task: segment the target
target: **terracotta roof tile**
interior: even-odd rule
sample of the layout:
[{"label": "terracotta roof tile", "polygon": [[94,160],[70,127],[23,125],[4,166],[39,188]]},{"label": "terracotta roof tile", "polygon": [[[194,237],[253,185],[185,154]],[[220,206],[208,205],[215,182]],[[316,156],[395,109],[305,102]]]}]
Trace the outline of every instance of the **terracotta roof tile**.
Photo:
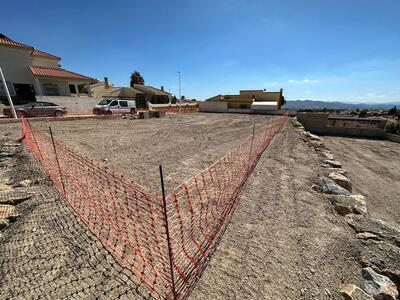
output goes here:
[{"label": "terracotta roof tile", "polygon": [[41,67],[31,66],[29,67],[33,75],[37,76],[50,77],[62,78],[79,79],[89,80],[92,78],[60,68],[51,68]]},{"label": "terracotta roof tile", "polygon": [[21,48],[32,49],[32,47],[15,41],[9,38],[3,34],[0,33],[0,44],[8,46],[19,47]]}]

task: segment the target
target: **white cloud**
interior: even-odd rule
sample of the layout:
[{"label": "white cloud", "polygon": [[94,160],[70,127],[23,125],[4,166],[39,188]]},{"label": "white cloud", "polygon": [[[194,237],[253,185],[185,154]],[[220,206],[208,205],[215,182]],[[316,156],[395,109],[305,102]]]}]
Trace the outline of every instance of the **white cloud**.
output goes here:
[{"label": "white cloud", "polygon": [[297,80],[292,80],[294,79],[288,80],[288,83],[293,84],[300,84],[305,83],[303,84],[317,83],[320,81],[315,79],[311,79],[305,78],[307,79]]}]

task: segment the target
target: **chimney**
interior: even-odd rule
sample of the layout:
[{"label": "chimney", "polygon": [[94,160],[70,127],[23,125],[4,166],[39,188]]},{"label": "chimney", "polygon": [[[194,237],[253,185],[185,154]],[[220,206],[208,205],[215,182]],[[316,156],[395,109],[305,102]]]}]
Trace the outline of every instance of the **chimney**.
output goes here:
[{"label": "chimney", "polygon": [[161,91],[164,91],[164,86],[161,86],[160,90],[161,88]]},{"label": "chimney", "polygon": [[109,86],[108,77],[104,77],[104,85],[105,89],[107,89],[111,86]]}]

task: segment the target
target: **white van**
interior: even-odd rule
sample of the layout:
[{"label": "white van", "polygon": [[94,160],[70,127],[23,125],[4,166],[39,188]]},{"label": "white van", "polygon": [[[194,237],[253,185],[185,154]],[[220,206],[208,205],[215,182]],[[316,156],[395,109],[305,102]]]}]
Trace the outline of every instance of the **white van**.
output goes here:
[{"label": "white van", "polygon": [[131,113],[136,110],[136,105],[135,100],[123,99],[104,99],[98,103],[93,109],[93,113],[96,114],[104,114],[108,115],[115,114],[126,114]]}]

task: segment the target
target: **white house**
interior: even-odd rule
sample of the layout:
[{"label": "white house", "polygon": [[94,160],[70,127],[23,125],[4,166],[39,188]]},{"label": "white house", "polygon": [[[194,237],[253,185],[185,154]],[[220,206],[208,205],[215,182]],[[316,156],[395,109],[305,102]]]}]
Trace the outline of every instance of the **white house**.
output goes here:
[{"label": "white house", "polygon": [[[15,41],[0,33],[0,66],[3,70],[10,93],[16,102],[34,100],[36,96],[79,96],[80,92],[90,95],[90,85],[91,78],[86,76],[63,69],[60,65],[61,58],[56,56]],[[5,90],[0,82],[0,98],[5,96]]]}]

